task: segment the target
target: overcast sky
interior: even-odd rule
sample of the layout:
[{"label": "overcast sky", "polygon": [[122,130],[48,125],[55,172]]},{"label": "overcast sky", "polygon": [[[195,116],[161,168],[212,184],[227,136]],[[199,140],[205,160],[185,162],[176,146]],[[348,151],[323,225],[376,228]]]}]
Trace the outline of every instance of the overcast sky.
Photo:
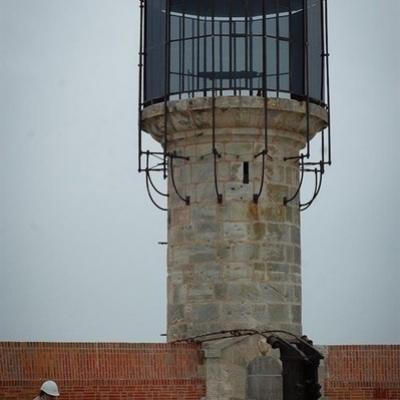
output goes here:
[{"label": "overcast sky", "polygon": [[[0,340],[59,341],[124,341],[135,342],[164,341],[159,335],[165,332],[166,286],[166,248],[156,243],[166,239],[166,215],[152,206],[146,196],[144,176],[137,174],[138,0],[0,0],[0,311]],[[330,33],[333,147],[334,163],[325,176],[325,183],[317,202],[302,217],[303,308],[304,332],[321,344],[368,343],[400,343],[400,228],[399,105],[400,85],[399,40],[400,0],[330,0]]]}]

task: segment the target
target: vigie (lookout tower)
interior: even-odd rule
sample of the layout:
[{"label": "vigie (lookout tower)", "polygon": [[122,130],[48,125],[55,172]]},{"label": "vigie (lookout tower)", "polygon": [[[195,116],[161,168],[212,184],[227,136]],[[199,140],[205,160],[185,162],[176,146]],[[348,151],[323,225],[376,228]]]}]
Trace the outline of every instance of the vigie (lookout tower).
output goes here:
[{"label": "vigie (lookout tower)", "polygon": [[[317,368],[322,356],[302,333],[301,314],[301,273],[300,212],[310,207],[320,191],[325,169],[331,163],[327,21],[327,0],[141,0],[140,76],[139,101],[139,171],[144,172],[151,201],[159,208],[168,212],[168,341],[202,341],[204,353],[204,373],[207,380],[207,399],[285,399],[319,399]],[[161,145],[158,151],[146,150],[143,132],[147,132]],[[168,190],[165,194],[155,185],[154,175],[158,172],[168,181]],[[300,199],[300,189],[307,178],[311,181],[309,197]]]}]

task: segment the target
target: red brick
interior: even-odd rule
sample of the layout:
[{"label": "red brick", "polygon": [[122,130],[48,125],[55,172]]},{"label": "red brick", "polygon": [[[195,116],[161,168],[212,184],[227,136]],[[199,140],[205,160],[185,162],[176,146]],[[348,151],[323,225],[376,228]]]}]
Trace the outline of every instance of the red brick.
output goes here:
[{"label": "red brick", "polygon": [[197,376],[200,362],[200,352],[197,345],[95,343],[19,343],[5,342],[0,344],[0,399],[5,400],[31,400],[36,396],[41,383],[46,379],[55,379],[61,388],[62,400],[168,400],[173,399],[198,400],[205,394],[205,382]]},{"label": "red brick", "polygon": [[325,391],[330,400],[400,400],[400,345],[375,346],[364,346],[330,346],[327,361],[327,377],[325,381]]}]

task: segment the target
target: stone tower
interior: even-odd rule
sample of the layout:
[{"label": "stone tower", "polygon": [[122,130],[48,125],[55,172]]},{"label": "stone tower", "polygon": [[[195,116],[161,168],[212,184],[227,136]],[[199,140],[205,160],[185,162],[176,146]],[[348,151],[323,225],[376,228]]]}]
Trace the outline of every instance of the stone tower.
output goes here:
[{"label": "stone tower", "polygon": [[[287,332],[288,337],[301,336],[301,269],[300,210],[308,208],[319,192],[325,167],[330,163],[329,98],[326,27],[326,0],[141,0],[141,45],[139,170],[145,172],[148,191],[153,202],[152,188],[161,195],[150,176],[160,170],[168,180],[168,287],[167,337],[169,341],[194,339],[219,332],[246,330]],[[207,382],[207,399],[226,400],[252,398],[263,400],[282,392],[282,380],[275,373],[282,368],[276,358],[261,358],[257,338],[239,338],[203,344]],[[304,178],[309,172],[315,181],[315,189],[309,201],[300,202],[299,195]],[[158,152],[143,150],[142,130],[151,135],[163,148]],[[320,140],[320,158],[312,158],[310,141]],[[267,378],[258,384],[259,375]]]},{"label": "stone tower", "polygon": [[[306,103],[285,99],[268,99],[269,117],[268,126],[270,150],[263,177],[261,159],[253,157],[262,151],[264,142],[263,125],[263,99],[259,97],[216,97],[215,114],[218,157],[216,171],[219,192],[222,196],[222,203],[217,203],[213,168],[214,158],[210,147],[212,132],[212,101],[208,97],[168,102],[168,135],[169,151],[188,158],[178,160],[174,169],[175,184],[180,193],[189,198],[190,204],[186,205],[174,190],[171,177],[169,181],[168,222],[168,340],[175,340],[223,330],[254,328],[259,330],[278,329],[301,334],[300,212],[298,200],[285,205],[283,199],[294,193],[299,185],[298,160],[283,161],[306,146]],[[162,143],[165,113],[164,103],[146,107],[143,113],[143,129]],[[310,108],[310,130],[313,135],[327,125],[327,113],[323,108],[312,104]],[[261,185],[262,178],[264,189],[256,204],[253,200]]]}]

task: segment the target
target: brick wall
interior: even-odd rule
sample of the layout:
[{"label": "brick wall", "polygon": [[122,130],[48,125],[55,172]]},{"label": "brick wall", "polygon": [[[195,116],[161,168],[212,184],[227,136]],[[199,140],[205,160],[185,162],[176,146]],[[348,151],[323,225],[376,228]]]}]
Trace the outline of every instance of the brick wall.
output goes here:
[{"label": "brick wall", "polygon": [[400,400],[400,345],[374,346],[366,345],[364,346],[329,346],[326,367],[325,392],[330,400],[367,400],[371,399],[388,400]]},{"label": "brick wall", "polygon": [[91,343],[25,343],[3,342],[0,346],[0,400],[30,400],[34,398],[43,380],[52,379],[59,384],[63,400],[128,400],[132,399],[143,400],[170,400],[174,399],[191,400],[198,400],[204,395],[205,384],[198,374],[198,368],[201,362],[199,348],[194,345],[181,344],[177,345],[165,344],[113,344]]},{"label": "brick wall", "polygon": [[[26,343],[0,342],[0,400],[32,400],[44,379],[55,379],[60,386],[63,400],[174,400],[198,400],[205,395],[205,382],[199,376],[198,370],[201,363],[200,351],[197,345],[147,344],[65,343]],[[327,348],[325,390],[329,400],[400,400],[400,344],[390,346],[331,346]]]}]

